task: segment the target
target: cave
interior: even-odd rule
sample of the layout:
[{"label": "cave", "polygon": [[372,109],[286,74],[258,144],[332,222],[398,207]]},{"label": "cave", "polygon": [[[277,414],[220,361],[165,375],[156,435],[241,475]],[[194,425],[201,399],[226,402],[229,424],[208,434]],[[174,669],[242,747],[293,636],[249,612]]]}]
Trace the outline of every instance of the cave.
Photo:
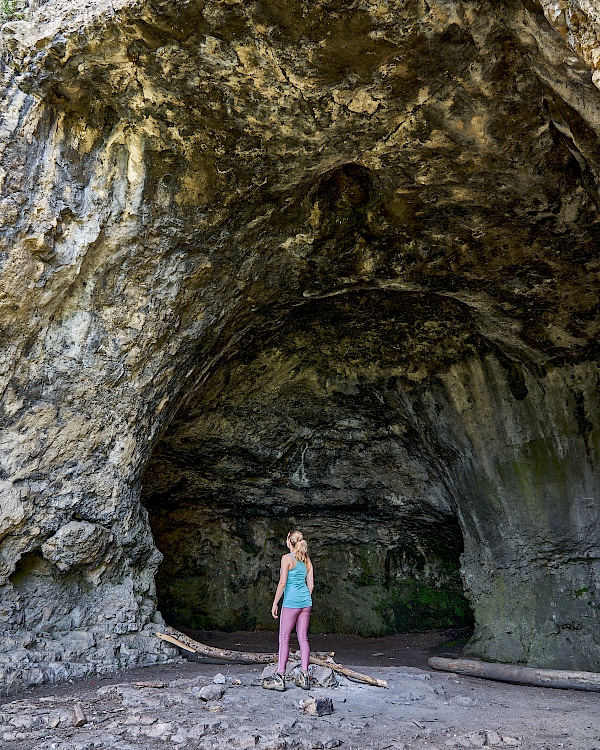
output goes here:
[{"label": "cave", "polygon": [[442,407],[435,378],[468,353],[485,353],[485,341],[472,330],[469,313],[458,304],[418,293],[384,293],[358,289],[346,295],[310,301],[293,309],[261,342],[250,335],[237,352],[203,384],[201,391],[188,397],[153,452],[142,481],[154,539],[165,558],[157,575],[158,606],[168,622],[180,627],[230,629],[273,628],[270,605],[277,582],[279,556],[288,530],[299,526],[310,541],[320,580],[312,627],[315,631],[371,635],[471,625],[473,617],[462,590],[459,560],[463,547],[451,470],[462,458],[448,435],[438,434],[436,411]]},{"label": "cave", "polygon": [[291,525],[305,530],[321,575],[314,629],[372,635],[462,625],[474,627],[466,652],[488,660],[546,668],[600,670],[599,614],[600,266],[600,80],[597,13],[583,2],[446,0],[285,0],[98,0],[25,0],[1,28],[0,218],[2,334],[0,476],[0,660],[5,690],[173,659],[177,653],[155,635],[167,622],[187,628],[266,628],[278,556]]}]

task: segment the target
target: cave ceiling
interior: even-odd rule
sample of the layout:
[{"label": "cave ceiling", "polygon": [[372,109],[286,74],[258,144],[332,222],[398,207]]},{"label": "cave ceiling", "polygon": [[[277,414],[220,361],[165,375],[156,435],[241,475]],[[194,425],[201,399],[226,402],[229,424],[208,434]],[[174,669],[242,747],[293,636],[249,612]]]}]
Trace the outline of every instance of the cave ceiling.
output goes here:
[{"label": "cave ceiling", "polygon": [[[142,143],[146,170],[143,225],[149,244],[159,231],[172,253],[189,255],[191,289],[203,256],[244,285],[244,300],[236,300],[236,328],[274,320],[303,298],[362,287],[421,290],[453,296],[478,309],[490,334],[542,361],[588,355],[597,342],[597,209],[595,141],[589,110],[600,94],[590,83],[590,71],[576,55],[568,56],[540,10],[534,3],[428,3],[418,0],[400,3],[234,3],[206,2],[122,3],[114,22],[100,14],[81,35],[67,28],[37,53],[19,48],[31,40],[17,29],[13,41],[22,87],[59,106],[72,129],[85,120],[87,149],[121,123]],[[188,294],[179,312],[184,320],[193,316]]]}]

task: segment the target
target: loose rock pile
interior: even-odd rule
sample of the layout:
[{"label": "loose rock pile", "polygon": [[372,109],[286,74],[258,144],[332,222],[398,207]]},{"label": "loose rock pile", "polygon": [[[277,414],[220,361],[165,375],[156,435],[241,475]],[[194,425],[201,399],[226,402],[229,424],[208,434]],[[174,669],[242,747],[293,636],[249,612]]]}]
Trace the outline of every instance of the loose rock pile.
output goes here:
[{"label": "loose rock pile", "polygon": [[[197,664],[153,670],[144,680],[139,673],[123,675],[124,682],[99,686],[98,681],[56,689],[54,694],[23,697],[0,706],[0,745],[3,750],[153,750],[172,748],[195,750],[324,750],[340,747],[344,750],[461,750],[465,748],[487,748],[533,750],[581,749],[600,750],[600,730],[596,741],[593,729],[595,696],[477,682],[410,669],[378,669],[379,676],[389,680],[390,687],[386,690],[360,685],[338,676],[336,687],[320,688],[313,673],[314,686],[309,693],[296,688],[291,680],[284,694],[261,689],[259,668],[223,668],[224,675],[209,665]],[[329,705],[333,712],[323,715],[304,711],[307,701],[315,705]],[[319,673],[318,677],[325,682],[330,676]]]},{"label": "loose rock pile", "polygon": [[[110,748],[116,750],[162,747],[166,741],[175,746],[189,745],[210,748],[230,747],[241,749],[259,747],[263,750],[283,750],[287,748],[332,748],[343,744],[342,739],[312,731],[309,721],[303,720],[298,705],[289,710],[289,720],[275,721],[264,727],[255,717],[232,715],[232,710],[248,706],[250,694],[259,700],[254,703],[268,703],[269,695],[253,690],[261,686],[258,675],[242,675],[228,678],[225,685],[211,683],[205,684],[207,678],[181,679],[169,682],[147,681],[103,686],[82,696],[44,697],[37,700],[17,700],[5,705],[0,714],[0,735],[7,747],[32,748],[39,750],[90,750],[94,748]],[[300,735],[289,740],[295,729]]]}]

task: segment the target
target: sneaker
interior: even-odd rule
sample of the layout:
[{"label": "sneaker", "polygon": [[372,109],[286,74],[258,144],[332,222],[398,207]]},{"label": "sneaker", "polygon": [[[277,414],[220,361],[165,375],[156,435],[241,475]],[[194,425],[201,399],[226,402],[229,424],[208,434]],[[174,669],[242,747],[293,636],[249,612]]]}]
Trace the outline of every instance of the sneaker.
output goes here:
[{"label": "sneaker", "polygon": [[266,689],[276,690],[281,692],[285,691],[285,683],[284,678],[280,673],[276,673],[270,677],[264,678],[262,682],[262,687]]},{"label": "sneaker", "polygon": [[310,690],[310,679],[308,671],[300,671],[297,676],[295,681],[297,686],[305,690]]}]

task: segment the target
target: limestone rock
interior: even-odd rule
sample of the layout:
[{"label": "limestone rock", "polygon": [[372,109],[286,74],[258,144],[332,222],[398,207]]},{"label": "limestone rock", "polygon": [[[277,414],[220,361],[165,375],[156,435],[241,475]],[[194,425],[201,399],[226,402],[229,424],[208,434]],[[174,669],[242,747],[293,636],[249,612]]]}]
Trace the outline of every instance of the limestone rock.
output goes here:
[{"label": "limestone rock", "polygon": [[219,700],[224,695],[224,689],[221,685],[211,684],[202,687],[198,694],[200,698],[205,701]]},{"label": "limestone rock", "polygon": [[43,557],[51,562],[62,572],[66,572],[83,565],[92,567],[96,565],[114,539],[110,532],[98,525],[85,522],[72,521],[59,529],[57,533],[45,542],[41,549]]},{"label": "limestone rock", "polygon": [[25,509],[23,504],[20,499],[18,491],[15,490],[9,482],[4,481],[0,483],[0,491],[2,498],[2,502],[0,506],[0,540],[10,532],[16,529],[25,517]]},{"label": "limestone rock", "polygon": [[310,697],[301,701],[300,702],[300,710],[307,715],[319,717],[332,714],[333,712],[333,703],[331,698],[314,698]]},{"label": "limestone rock", "polygon": [[332,669],[324,667],[317,666],[311,668],[310,673],[311,677],[316,681],[318,685],[324,688],[334,687],[337,683],[337,679],[335,674]]},{"label": "limestone rock", "polygon": [[[154,637],[163,611],[194,626],[253,627],[268,621],[278,555],[291,523],[305,527],[322,576],[312,620],[317,629],[379,633],[412,627],[477,622],[470,652],[486,658],[562,668],[599,670],[597,581],[600,573],[598,511],[599,175],[599,14],[590,0],[497,3],[468,0],[344,4],[170,0],[54,0],[19,4],[19,16],[2,25],[0,79],[0,213],[2,360],[0,371],[0,652],[9,666],[2,690],[173,658],[174,651]],[[91,634],[86,652],[71,632]]]}]

